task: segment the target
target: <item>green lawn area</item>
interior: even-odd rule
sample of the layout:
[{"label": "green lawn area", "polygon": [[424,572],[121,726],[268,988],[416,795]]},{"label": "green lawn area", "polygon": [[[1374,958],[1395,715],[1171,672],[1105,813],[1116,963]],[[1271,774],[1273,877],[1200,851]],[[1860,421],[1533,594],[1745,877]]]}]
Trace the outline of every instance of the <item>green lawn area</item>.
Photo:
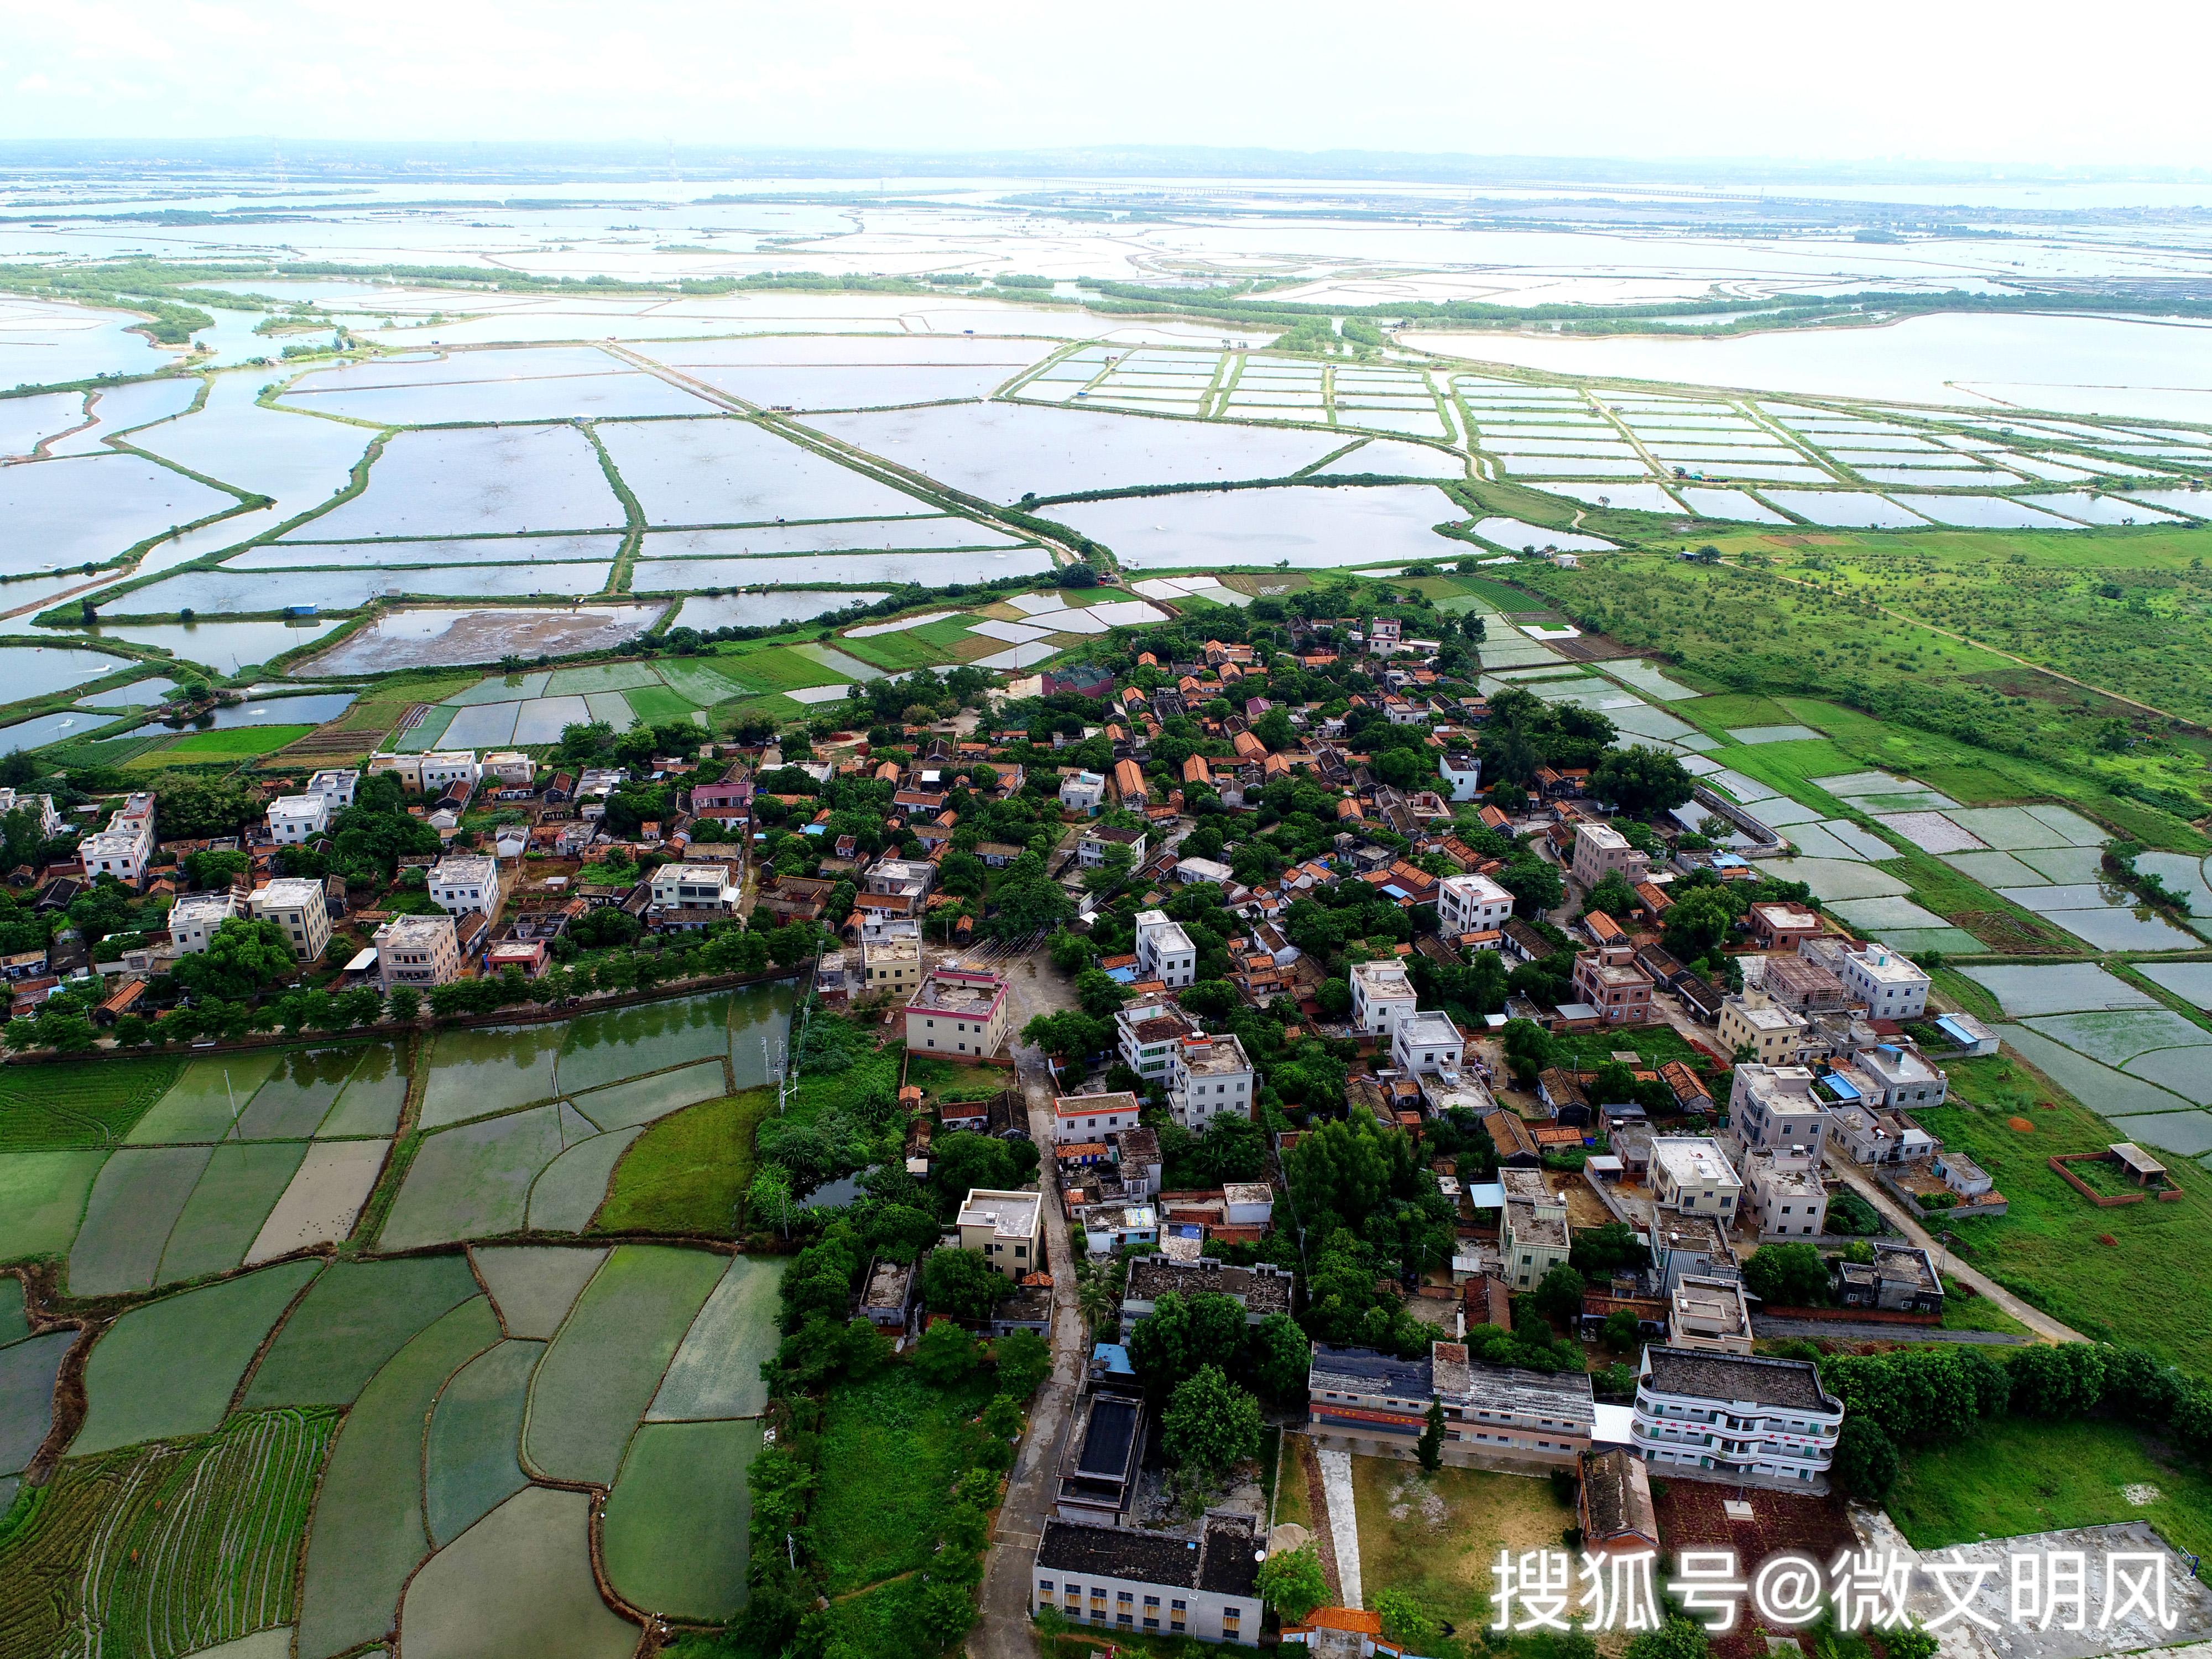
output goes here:
[{"label": "green lawn area", "polygon": [[1613,1051],[1636,1050],[1648,1067],[1654,1068],[1676,1060],[1687,1061],[1698,1053],[1687,1040],[1663,1022],[1644,1026],[1591,1032],[1563,1034],[1553,1040],[1574,1058],[1560,1062],[1590,1071],[1607,1062]]},{"label": "green lawn area", "polygon": [[684,696],[665,687],[656,685],[629,690],[623,694],[638,720],[647,725],[686,721],[697,705]]},{"label": "green lawn area", "polygon": [[1382,1589],[1411,1592],[1432,1615],[1466,1631],[1488,1623],[1492,1570],[1499,1549],[1559,1548],[1562,1529],[1574,1523],[1573,1504],[1558,1500],[1547,1479],[1449,1466],[1427,1477],[1411,1461],[1356,1456],[1352,1461],[1364,1590],[1370,1606]]},{"label": "green lawn area", "polygon": [[[2120,1137],[2117,1131],[2008,1050],[2000,1055],[1947,1062],[1954,1102],[1915,1115],[1930,1133],[1983,1165],[2010,1204],[2007,1216],[1954,1224],[1962,1255],[2015,1293],[2090,1337],[2142,1344],[2200,1376],[2212,1374],[2212,1175],[2189,1158],[2166,1160],[2185,1200],[2102,1209],[2093,1206],[2046,1164],[2053,1153],[2101,1150]],[[2027,1133],[2006,1127],[2015,1115],[2034,1124]]]},{"label": "green lawn area", "polygon": [[[915,628],[861,638],[842,636],[836,642],[837,649],[892,672],[906,672],[918,667],[933,665],[955,659],[957,649],[975,639],[969,628],[975,617],[966,611]],[[994,648],[1004,649],[1004,641],[996,641]]]},{"label": "green lawn area", "polygon": [[843,678],[787,646],[778,645],[753,649],[740,655],[718,659],[715,667],[723,674],[757,691],[785,691],[823,684]]},{"label": "green lawn area", "polygon": [[242,726],[187,733],[158,750],[137,757],[128,764],[136,770],[172,763],[245,759],[266,754],[295,742],[317,728],[308,724]]},{"label": "green lawn area", "polygon": [[989,1098],[1013,1084],[1012,1075],[992,1067],[960,1066],[941,1060],[918,1055],[908,1062],[907,1082],[923,1090],[926,1097],[952,1101],[968,1101]]},{"label": "green lawn area", "polygon": [[2027,1335],[2027,1328],[1987,1297],[1966,1293],[1956,1280],[1948,1279],[1942,1324],[1942,1329],[2002,1333],[2017,1335]]},{"label": "green lawn area", "polygon": [[1959,1443],[1920,1450],[1909,1456],[1885,1506],[1912,1546],[1923,1552],[1978,1540],[2127,1521],[2147,1521],[2175,1547],[2200,1555],[2212,1550],[2212,1475],[2164,1456],[2138,1429],[2107,1420],[2061,1422],[2010,1417],[1984,1421]]},{"label": "green lawn area", "polygon": [[629,1231],[726,1237],[736,1235],[736,1206],[752,1180],[754,1129],[775,1103],[773,1091],[760,1089],[696,1104],[660,1120],[630,1146],[615,1169],[608,1194],[593,1224],[597,1231]]},{"label": "green lawn area", "polygon": [[1296,1524],[1312,1531],[1314,1524],[1306,1468],[1311,1454],[1305,1436],[1294,1432],[1279,1434],[1279,1474],[1274,1504],[1275,1524]]},{"label": "green lawn area", "polygon": [[811,1520],[833,1598],[922,1566],[929,1556],[962,1464],[967,1422],[990,1398],[991,1383],[980,1377],[948,1391],[933,1389],[905,1365],[896,1365],[865,1382],[840,1382],[828,1395],[820,1464],[829,1473],[814,1501]]}]

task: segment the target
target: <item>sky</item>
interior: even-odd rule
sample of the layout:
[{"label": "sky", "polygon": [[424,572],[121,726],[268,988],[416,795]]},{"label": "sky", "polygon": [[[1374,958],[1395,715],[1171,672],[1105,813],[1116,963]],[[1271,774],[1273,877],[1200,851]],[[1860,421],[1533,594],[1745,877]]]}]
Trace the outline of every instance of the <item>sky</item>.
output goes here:
[{"label": "sky", "polygon": [[931,8],[874,0],[630,0],[618,7],[569,0],[0,0],[0,138],[582,140],[799,148],[1024,149],[1108,143],[1236,145],[1512,155],[2001,162],[2105,167],[2212,168],[2212,137],[2199,87],[2212,9],[2154,0],[2100,23],[2075,7],[1930,5],[1871,0],[1848,8],[1716,3],[1676,9],[1592,0],[1573,8],[1379,0],[1355,7],[1299,0],[1229,5],[1139,0],[1085,9],[1048,3]]}]

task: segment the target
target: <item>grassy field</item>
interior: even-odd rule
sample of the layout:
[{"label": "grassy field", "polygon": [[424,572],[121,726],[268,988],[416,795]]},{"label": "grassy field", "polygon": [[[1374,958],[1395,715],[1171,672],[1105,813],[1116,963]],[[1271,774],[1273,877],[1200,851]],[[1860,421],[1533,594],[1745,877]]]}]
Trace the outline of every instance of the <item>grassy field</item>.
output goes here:
[{"label": "grassy field", "polygon": [[[905,673],[920,667],[934,665],[954,659],[959,647],[976,637],[969,631],[972,616],[965,612],[913,629],[861,638],[842,637],[836,641],[838,650],[895,673]],[[996,649],[1006,648],[1003,641],[994,642]]]},{"label": "grassy field", "polygon": [[1315,1526],[1307,1477],[1307,1467],[1310,1454],[1305,1437],[1292,1433],[1279,1436],[1279,1477],[1274,1504],[1275,1524],[1296,1524],[1311,1531]]},{"label": "grassy field", "polygon": [[717,660],[715,666],[720,673],[741,683],[744,688],[760,692],[782,691],[817,686],[841,678],[819,663],[785,646],[768,646]]},{"label": "grassy field", "polygon": [[[2053,1153],[2102,1150],[2118,1133],[2008,1050],[2000,1055],[1947,1063],[1954,1099],[1950,1105],[1915,1114],[1930,1133],[1982,1164],[2010,1203],[2006,1217],[1956,1223],[1954,1231],[1968,1260],[2009,1289],[2088,1336],[2142,1343],[2199,1375],[2212,1374],[2212,1176],[2188,1158],[2170,1159],[2169,1170],[2187,1196],[2183,1201],[2100,1209],[2091,1206],[2046,1164]],[[2034,1124],[2026,1134],[2007,1127],[2015,1115]]]},{"label": "grassy field", "polygon": [[950,1390],[934,1389],[903,1365],[863,1382],[837,1383],[828,1396],[820,1462],[836,1477],[823,1483],[811,1519],[833,1598],[920,1567],[927,1559],[961,1466],[962,1438],[967,1420],[988,1401],[989,1383],[978,1380]]},{"label": "grassy field", "polygon": [[2007,1417],[1983,1422],[1962,1441],[1917,1452],[1908,1458],[1885,1506],[1912,1546],[1924,1552],[1976,1540],[2129,1521],[2147,1521],[2177,1548],[2201,1555],[2212,1550],[2212,1476],[2179,1460],[2170,1460],[2139,1431],[2124,1424],[2100,1420],[2063,1422]]},{"label": "grassy field", "polygon": [[922,1089],[927,1097],[955,1102],[989,1099],[1010,1085],[1011,1075],[991,1067],[959,1066],[945,1060],[917,1055],[908,1063],[907,1082]]},{"label": "grassy field", "polygon": [[754,1130],[775,1103],[774,1091],[759,1088],[689,1107],[653,1124],[627,1151],[614,1172],[607,1197],[592,1227],[599,1232],[634,1231],[718,1237],[735,1237],[738,1203],[752,1181]]},{"label": "grassy field", "polygon": [[301,739],[317,728],[307,725],[271,725],[234,727],[187,733],[158,750],[138,756],[126,764],[132,770],[146,770],[173,764],[242,760],[270,753]]},{"label": "grassy field", "polygon": [[178,1057],[159,1056],[0,1067],[0,1151],[13,1152],[119,1145],[149,1109],[177,1080],[184,1064]]},{"label": "grassy field", "polygon": [[1380,1589],[1393,1589],[1411,1593],[1435,1617],[1468,1631],[1488,1622],[1492,1568],[1499,1549],[1558,1548],[1563,1529],[1575,1522],[1572,1504],[1558,1500],[1548,1480],[1449,1466],[1427,1477],[1411,1461],[1354,1456],[1352,1462],[1364,1589],[1370,1605]]},{"label": "grassy field", "polygon": [[650,726],[688,720],[696,704],[680,694],[664,686],[654,685],[626,690],[623,695],[639,721]]},{"label": "grassy field", "polygon": [[[1996,651],[1949,639],[1880,610],[1875,595],[1823,572],[1765,563],[1804,551],[1843,561],[1861,545],[1898,539],[1844,533],[1774,538],[1736,537],[1729,544],[1756,554],[1746,565],[1686,565],[1662,554],[1623,554],[1567,569],[1531,563],[1516,568],[1515,579],[1552,599],[1583,623],[1636,647],[1673,655],[1705,686],[1779,701],[1812,697],[1832,715],[1804,719],[1860,761],[1903,769],[1962,800],[2045,797],[2071,801],[2151,844],[2203,848],[2204,839],[2185,822],[2203,811],[2197,788],[2208,751],[2202,740],[2150,728],[2117,750],[2099,745],[2105,722],[2134,712],[2108,697],[2032,671]],[[2186,701],[2212,703],[2193,667],[2150,644],[2142,658],[2080,652],[2020,655],[2162,708],[2179,697],[2173,684],[2193,675],[2201,683]],[[2048,541],[2088,559],[2103,538],[1948,536],[1939,539],[1960,556],[1978,546],[1985,562],[1974,568],[1993,607],[2057,603],[2037,589],[2015,600],[2010,586],[2023,568],[2006,562],[2014,540]],[[1940,772],[1946,761],[2002,787],[1960,789]]]}]

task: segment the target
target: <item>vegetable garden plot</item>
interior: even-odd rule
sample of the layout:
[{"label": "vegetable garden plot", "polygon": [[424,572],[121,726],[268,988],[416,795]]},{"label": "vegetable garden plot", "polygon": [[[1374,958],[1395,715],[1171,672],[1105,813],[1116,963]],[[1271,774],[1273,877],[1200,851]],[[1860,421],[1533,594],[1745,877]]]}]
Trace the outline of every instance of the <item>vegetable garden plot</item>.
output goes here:
[{"label": "vegetable garden plot", "polygon": [[424,1453],[426,1523],[433,1543],[443,1548],[473,1523],[529,1483],[517,1460],[530,1376],[545,1346],[543,1341],[500,1340],[460,1368],[444,1386],[430,1419]]},{"label": "vegetable garden plot", "polygon": [[69,1452],[75,1458],[143,1441],[211,1432],[221,1424],[243,1374],[278,1318],[322,1266],[318,1262],[290,1262],[145,1304],[124,1314],[95,1343],[86,1369],[88,1413]]},{"label": "vegetable garden plot", "polygon": [[295,1405],[349,1405],[381,1367],[416,1334],[478,1292],[465,1260],[457,1255],[389,1261],[337,1261],[330,1266],[289,1316],[252,1377],[243,1403],[247,1408]]},{"label": "vegetable garden plot", "polygon": [[534,1376],[523,1443],[524,1466],[551,1480],[612,1485],[633,1429],[644,1414],[692,1321],[725,1271],[724,1259],[702,1252],[653,1246],[617,1246],[580,1297]]},{"label": "vegetable garden plot", "polygon": [[270,1210],[243,1258],[250,1267],[305,1248],[340,1242],[349,1236],[388,1154],[390,1141],[379,1139],[319,1142],[310,1146],[290,1182]]},{"label": "vegetable garden plot", "polygon": [[28,1522],[0,1546],[0,1651],[64,1659],[125,1652],[148,1659],[246,1652],[239,1644],[253,1632],[272,1632],[276,1654],[289,1655],[283,1626],[295,1612],[297,1564],[316,1480],[337,1419],[333,1413],[240,1413],[212,1436],[64,1462]]},{"label": "vegetable garden plot", "polygon": [[14,1152],[119,1145],[138,1121],[177,1079],[182,1065],[176,1058],[85,1060],[0,1069],[0,1150]]},{"label": "vegetable garden plot", "polygon": [[[593,1582],[590,1553],[591,1500],[586,1494],[532,1486],[517,1493],[430,1559],[408,1585],[399,1620],[402,1650],[409,1659],[479,1659],[489,1654],[528,1654],[532,1659],[628,1659],[638,1644],[638,1630],[604,1605]],[[320,1659],[329,1650],[319,1643],[312,1651],[302,1640],[301,1659]]]},{"label": "vegetable garden plot", "polygon": [[425,1420],[448,1376],[500,1339],[488,1302],[479,1295],[453,1308],[399,1349],[361,1392],[333,1448],[325,1473],[302,1572],[297,1650],[301,1659],[327,1659],[380,1638],[392,1625],[403,1586],[428,1550],[423,1516],[424,1487],[422,1454]]}]

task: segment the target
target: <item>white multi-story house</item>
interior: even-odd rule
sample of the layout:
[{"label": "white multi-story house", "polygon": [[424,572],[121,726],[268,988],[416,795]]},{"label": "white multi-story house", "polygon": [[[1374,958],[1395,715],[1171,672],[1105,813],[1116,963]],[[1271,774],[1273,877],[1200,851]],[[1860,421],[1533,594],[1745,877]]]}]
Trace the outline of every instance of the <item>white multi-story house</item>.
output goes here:
[{"label": "white multi-story house", "polygon": [[402,986],[424,989],[453,981],[459,976],[460,963],[454,919],[450,914],[435,915],[408,915],[398,916],[378,927],[373,938],[377,951],[377,968],[381,988],[387,992]]},{"label": "white multi-story house", "polygon": [[1505,1199],[1501,1218],[1499,1254],[1504,1279],[1517,1291],[1532,1291],[1553,1268],[1569,1262],[1571,1245],[1565,1199],[1551,1192],[1540,1170],[1507,1169],[1498,1171]]},{"label": "white multi-story house", "polygon": [[1474,872],[1444,877],[1439,883],[1437,906],[1439,933],[1448,940],[1467,933],[1502,929],[1513,913],[1514,896],[1492,878]]},{"label": "white multi-story house", "polygon": [[315,771],[309,779],[304,793],[322,799],[327,811],[333,814],[350,807],[355,800],[359,780],[356,771],[344,769],[329,769]]},{"label": "white multi-story house", "polygon": [[1158,981],[1170,989],[1187,988],[1195,982],[1195,950],[1184,929],[1160,910],[1140,911],[1135,917],[1135,939],[1139,978]]},{"label": "white multi-story house", "polygon": [[1237,1036],[1195,1036],[1185,1037],[1171,1047],[1168,1089],[1170,1103],[1178,1124],[1201,1133],[1218,1115],[1228,1114],[1250,1118],[1255,1115],[1256,1086],[1254,1069]]},{"label": "white multi-story house", "polygon": [[740,896],[740,886],[732,879],[734,866],[718,863],[663,865],[653,872],[650,902],[657,910],[709,909],[726,913],[734,909]]},{"label": "white multi-story house", "polygon": [[1388,1035],[1402,1020],[1413,1017],[1417,1006],[1416,997],[1402,963],[1394,960],[1352,963],[1350,969],[1352,1024],[1362,1031]]},{"label": "white multi-story house", "polygon": [[1948,1095],[1948,1074],[1922,1056],[1915,1048],[1884,1043],[1858,1048],[1852,1058],[1855,1069],[1873,1081],[1879,1093],[1875,1103],[1893,1110],[1941,1105]]},{"label": "white multi-story house", "polygon": [[136,885],[142,880],[155,845],[155,798],[150,792],[131,794],[124,805],[112,814],[106,828],[82,840],[78,852],[88,879],[110,874],[118,881]]},{"label": "white multi-story house", "polygon": [[327,830],[329,812],[325,800],[319,795],[308,793],[279,797],[267,807],[267,822],[272,841],[278,846],[302,845]]},{"label": "white multi-story house", "polygon": [[1079,839],[1077,850],[1079,867],[1087,870],[1102,869],[1107,865],[1109,848],[1116,846],[1127,848],[1131,854],[1131,868],[1143,862],[1148,843],[1144,830],[1102,825],[1085,830]]},{"label": "white multi-story house", "polygon": [[1156,1084],[1165,1089],[1172,1069],[1172,1049],[1184,1038],[1198,1035],[1197,1029],[1178,1006],[1163,999],[1152,996],[1128,1003],[1116,1012],[1117,1044],[1121,1060],[1149,1085]]},{"label": "white multi-story house", "polygon": [[1800,1239],[1817,1237],[1824,1231],[1827,1197],[1818,1163],[1794,1154],[1755,1151],[1747,1154],[1743,1161],[1744,1208],[1755,1218],[1761,1239]]},{"label": "white multi-story house", "polygon": [[478,854],[448,854],[431,868],[428,877],[428,896],[440,908],[456,918],[473,910],[490,918],[495,912],[501,901],[499,867],[496,859]]},{"label": "white multi-story house", "polygon": [[50,839],[58,836],[64,829],[64,819],[54,804],[51,794],[21,792],[10,787],[0,787],[0,817],[20,811],[35,812],[38,816],[41,836]]},{"label": "white multi-story house", "polygon": [[1820,1482],[1832,1461],[1845,1407],[1821,1385],[1817,1367],[1808,1361],[1701,1352],[1652,1344],[1643,1353],[1632,1420],[1632,1446],[1649,1463],[1684,1477],[1734,1483],[1747,1478],[1813,1485]]},{"label": "white multi-story house", "polygon": [[1462,1068],[1465,1038],[1448,1016],[1436,1011],[1413,1014],[1395,1021],[1391,1032],[1391,1056],[1398,1069],[1411,1077],[1434,1073],[1457,1073]]},{"label": "white multi-story house", "polygon": [[1054,1140],[1060,1146],[1103,1141],[1109,1134],[1139,1126],[1140,1106],[1136,1096],[1127,1091],[1099,1094],[1055,1097],[1054,1103]]},{"label": "white multi-story house", "polygon": [[1455,803],[1473,799],[1479,794],[1480,785],[1480,761],[1472,751],[1447,750],[1439,757],[1439,775],[1444,784],[1448,799]]},{"label": "white multi-story house", "polygon": [[1692,1213],[1718,1217],[1724,1226],[1737,1213],[1743,1183],[1712,1139],[1695,1136],[1657,1136],[1651,1141],[1650,1175],[1653,1200],[1656,1205]]},{"label": "white multi-story house", "polygon": [[483,755],[480,767],[480,777],[503,787],[526,787],[535,782],[536,763],[528,755],[519,751],[491,751]]},{"label": "white multi-story house", "polygon": [[1729,1105],[1729,1121],[1735,1138],[1747,1152],[1764,1152],[1804,1158],[1819,1164],[1825,1149],[1828,1114],[1814,1093],[1812,1071],[1801,1066],[1772,1066],[1747,1060],[1734,1067]]},{"label": "white multi-story house", "polygon": [[1920,1018],[1925,1013],[1930,979],[1928,974],[1899,953],[1877,942],[1857,952],[1842,954],[1833,969],[1856,1000],[1864,1003],[1869,1018],[1888,1020]]},{"label": "white multi-story house", "polygon": [[1041,1194],[1036,1191],[970,1188],[956,1218],[961,1248],[979,1254],[988,1267],[1017,1282],[1031,1272],[1042,1270],[1045,1259],[1040,1232]]},{"label": "white multi-story house", "polygon": [[323,881],[301,878],[281,878],[270,881],[252,893],[248,904],[253,919],[273,922],[283,931],[297,958],[310,963],[319,960],[329,944],[330,928]]},{"label": "white multi-story house", "polygon": [[372,774],[391,773],[407,793],[425,793],[435,797],[456,783],[474,787],[481,773],[473,750],[405,754],[380,751],[370,756],[368,770]]},{"label": "white multi-story house", "polygon": [[237,900],[233,891],[187,893],[178,897],[167,915],[171,946],[179,955],[205,952],[215,933],[223,922],[240,914]]},{"label": "white multi-story house", "polygon": [[1106,794],[1107,780],[1101,775],[1086,771],[1079,771],[1063,779],[1059,792],[1061,805],[1067,811],[1094,816],[1100,811]]}]

